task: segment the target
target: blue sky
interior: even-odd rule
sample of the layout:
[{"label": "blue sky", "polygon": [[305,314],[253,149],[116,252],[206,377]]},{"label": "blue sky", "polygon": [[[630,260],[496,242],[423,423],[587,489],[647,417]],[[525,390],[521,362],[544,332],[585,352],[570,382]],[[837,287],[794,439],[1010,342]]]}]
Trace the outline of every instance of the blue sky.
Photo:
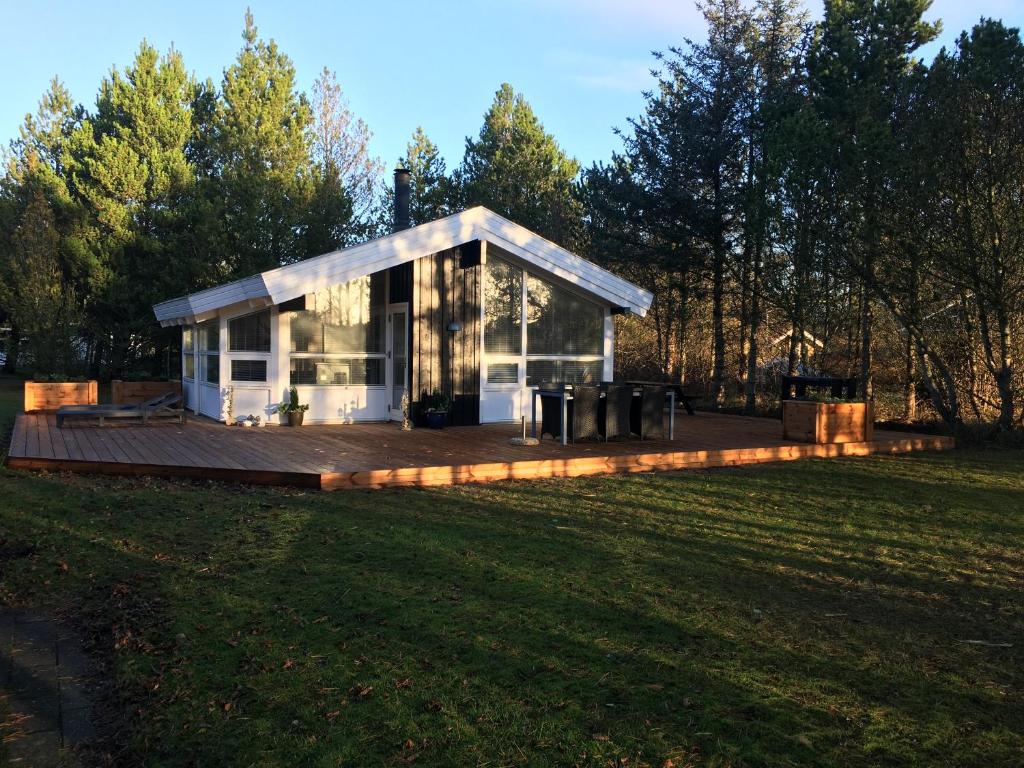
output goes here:
[{"label": "blue sky", "polygon": [[[295,62],[300,87],[307,90],[324,65],[336,71],[354,112],[366,121],[375,135],[371,149],[391,166],[416,126],[421,124],[453,166],[461,158],[465,136],[477,134],[483,115],[500,83],[507,80],[530,101],[541,120],[567,150],[585,164],[607,158],[620,144],[611,130],[642,110],[642,90],[651,86],[651,53],[700,35],[701,21],[692,0],[513,0],[315,2],[308,0],[277,3],[252,0],[250,4],[262,36],[274,39]],[[0,49],[0,144],[14,137],[26,111],[33,111],[51,76],[60,75],[77,100],[91,107],[101,78],[111,69],[128,65],[143,37],[162,51],[174,44],[196,76],[217,81],[240,47],[245,3],[213,0],[50,2],[0,0],[4,32]],[[941,43],[948,43],[984,14],[1024,27],[1024,0],[936,0],[928,17],[945,20]],[[820,0],[808,0],[811,14],[820,13]],[[933,43],[924,54],[932,56],[939,46]]]}]

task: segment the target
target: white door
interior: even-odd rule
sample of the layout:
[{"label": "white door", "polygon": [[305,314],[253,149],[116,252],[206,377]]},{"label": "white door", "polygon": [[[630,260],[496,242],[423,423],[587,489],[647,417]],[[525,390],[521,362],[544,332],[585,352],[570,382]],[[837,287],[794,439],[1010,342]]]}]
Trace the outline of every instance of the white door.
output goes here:
[{"label": "white door", "polygon": [[407,391],[409,378],[408,363],[408,305],[403,303],[390,305],[388,311],[387,353],[388,381],[390,397],[389,419],[399,421],[403,420],[402,400]]}]

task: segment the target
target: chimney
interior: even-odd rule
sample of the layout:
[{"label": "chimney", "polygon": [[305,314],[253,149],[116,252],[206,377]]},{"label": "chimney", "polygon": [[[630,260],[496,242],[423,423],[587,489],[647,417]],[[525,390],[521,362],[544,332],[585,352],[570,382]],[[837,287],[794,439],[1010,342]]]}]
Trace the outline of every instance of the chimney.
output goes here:
[{"label": "chimney", "polygon": [[402,168],[397,168],[394,172],[394,215],[393,231],[394,233],[411,227],[410,214],[411,174],[409,170]]}]

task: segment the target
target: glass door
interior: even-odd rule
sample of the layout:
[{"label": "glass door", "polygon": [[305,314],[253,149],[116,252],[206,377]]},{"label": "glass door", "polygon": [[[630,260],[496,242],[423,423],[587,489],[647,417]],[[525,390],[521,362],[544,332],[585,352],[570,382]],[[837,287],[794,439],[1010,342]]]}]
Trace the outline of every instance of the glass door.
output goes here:
[{"label": "glass door", "polygon": [[389,419],[401,421],[403,417],[402,400],[407,391],[408,381],[408,314],[407,303],[390,305],[388,312],[388,346],[389,378],[391,397]]}]

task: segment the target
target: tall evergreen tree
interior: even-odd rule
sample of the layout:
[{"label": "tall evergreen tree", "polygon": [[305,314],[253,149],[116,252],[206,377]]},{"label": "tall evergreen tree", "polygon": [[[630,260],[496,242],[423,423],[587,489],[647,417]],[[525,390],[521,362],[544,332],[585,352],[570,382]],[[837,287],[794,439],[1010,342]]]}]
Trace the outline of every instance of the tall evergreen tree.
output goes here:
[{"label": "tall evergreen tree", "polygon": [[906,77],[913,66],[912,53],[936,36],[940,27],[922,20],[932,0],[826,0],[819,38],[809,61],[820,113],[829,127],[833,162],[839,182],[837,192],[843,204],[843,235],[839,240],[849,242],[844,255],[861,278],[863,289],[861,304],[861,374],[867,399],[872,395],[873,314],[871,296],[875,267],[884,232],[883,217],[889,205],[886,195],[898,148],[893,136],[892,118]]},{"label": "tall evergreen tree", "polygon": [[151,304],[191,287],[194,273],[205,267],[182,258],[180,238],[190,227],[182,215],[196,179],[185,152],[193,133],[191,107],[195,94],[195,83],[186,71],[180,54],[173,50],[162,56],[144,41],[133,62],[123,73],[115,70],[102,82],[95,115],[81,124],[71,137],[65,157],[72,191],[91,212],[93,228],[90,246],[97,263],[90,313],[98,343],[96,359],[107,359],[114,374],[152,353],[153,327],[150,315]]},{"label": "tall evergreen tree", "polygon": [[397,163],[411,172],[410,216],[412,225],[428,222],[447,215],[452,212],[452,185],[446,169],[446,164],[437,147],[421,127],[417,127],[407,146],[405,154]]},{"label": "tall evergreen tree", "polygon": [[575,193],[574,186],[580,171],[578,163],[563,152],[551,134],[547,133],[525,98],[505,82],[496,93],[493,103],[485,115],[483,125],[476,139],[467,138],[464,157],[458,174],[464,206],[483,205],[567,247],[576,247],[581,235],[582,206]]},{"label": "tall evergreen tree", "polygon": [[215,144],[219,176],[216,182],[222,203],[224,257],[232,274],[239,277],[307,257],[302,227],[310,207],[314,176],[310,153],[312,117],[307,99],[296,91],[294,66],[289,58],[279,50],[275,42],[260,40],[251,12],[245,14],[244,43],[235,63],[225,70],[217,114]]}]

